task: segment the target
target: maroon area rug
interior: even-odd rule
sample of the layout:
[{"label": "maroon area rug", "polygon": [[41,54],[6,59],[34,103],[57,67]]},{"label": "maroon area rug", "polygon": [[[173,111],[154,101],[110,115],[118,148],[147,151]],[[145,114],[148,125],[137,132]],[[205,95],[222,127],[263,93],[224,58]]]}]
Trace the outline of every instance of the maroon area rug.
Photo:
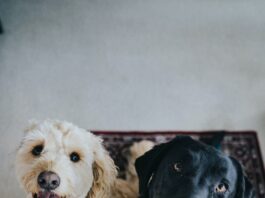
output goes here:
[{"label": "maroon area rug", "polygon": [[[238,160],[244,165],[245,171],[255,188],[257,194],[257,198],[265,198],[265,177],[264,164],[263,164],[261,152],[256,132],[252,131],[242,131],[232,132],[224,131],[224,136],[221,142],[220,147],[222,151],[234,157]],[[195,139],[210,139],[214,137],[218,131],[198,132],[176,131],[168,131],[146,132],[136,131],[138,132],[126,131],[120,132],[112,131],[94,131],[92,132],[100,136],[104,139],[104,144],[120,170],[120,177],[124,177],[124,172],[125,166],[127,162],[123,155],[123,151],[130,146],[133,142],[138,141],[145,139],[153,141],[157,143],[167,142],[172,139],[177,135],[188,135]]]}]

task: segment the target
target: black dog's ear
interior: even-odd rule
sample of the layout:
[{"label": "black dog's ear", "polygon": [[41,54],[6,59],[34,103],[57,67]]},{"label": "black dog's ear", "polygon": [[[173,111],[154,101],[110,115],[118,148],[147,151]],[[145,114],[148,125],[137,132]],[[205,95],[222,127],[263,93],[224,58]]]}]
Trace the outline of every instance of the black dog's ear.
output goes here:
[{"label": "black dog's ear", "polygon": [[230,157],[237,171],[237,173],[236,196],[234,197],[239,198],[255,198],[255,193],[254,189],[252,185],[248,179],[244,174],[244,172],[241,165],[237,160],[232,157]]},{"label": "black dog's ear", "polygon": [[162,154],[165,153],[167,149],[168,151],[168,145],[169,144],[165,143],[154,147],[154,148],[147,152],[142,156],[136,159],[135,165],[136,171],[138,175],[139,179],[139,192],[140,198],[148,197],[147,196],[147,189],[148,183],[153,173],[159,164],[162,159],[164,155]]},{"label": "black dog's ear", "polygon": [[163,159],[167,151],[176,143],[180,140],[188,140],[188,141],[192,140],[190,137],[186,136],[178,136],[174,138],[174,139],[167,143],[163,143],[154,147],[154,148],[147,152],[142,156],[138,158],[137,159],[135,163],[136,171],[138,175],[139,179],[139,190],[140,198],[144,198],[148,196],[148,191],[147,187],[151,177],[158,167],[160,163]]}]

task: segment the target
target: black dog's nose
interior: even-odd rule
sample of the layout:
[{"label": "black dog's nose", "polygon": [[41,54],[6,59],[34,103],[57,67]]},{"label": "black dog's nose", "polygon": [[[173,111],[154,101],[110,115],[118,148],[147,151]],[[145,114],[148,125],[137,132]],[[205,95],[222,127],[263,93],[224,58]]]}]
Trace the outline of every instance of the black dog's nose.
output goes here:
[{"label": "black dog's nose", "polygon": [[45,171],[41,173],[40,174],[38,177],[38,183],[41,188],[45,190],[53,190],[57,188],[60,184],[60,180],[59,176],[55,173],[50,171]]}]

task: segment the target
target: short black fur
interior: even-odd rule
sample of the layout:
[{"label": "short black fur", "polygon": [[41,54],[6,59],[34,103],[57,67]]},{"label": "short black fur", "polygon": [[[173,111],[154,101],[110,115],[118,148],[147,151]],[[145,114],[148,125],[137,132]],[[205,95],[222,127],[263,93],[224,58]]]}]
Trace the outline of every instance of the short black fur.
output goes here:
[{"label": "short black fur", "polygon": [[239,162],[233,158],[227,156],[221,152],[210,146],[194,140],[192,138],[185,136],[180,136],[167,143],[156,146],[151,150],[136,160],[136,168],[139,178],[139,184],[140,198],[255,198],[254,189],[244,174],[241,166]]}]

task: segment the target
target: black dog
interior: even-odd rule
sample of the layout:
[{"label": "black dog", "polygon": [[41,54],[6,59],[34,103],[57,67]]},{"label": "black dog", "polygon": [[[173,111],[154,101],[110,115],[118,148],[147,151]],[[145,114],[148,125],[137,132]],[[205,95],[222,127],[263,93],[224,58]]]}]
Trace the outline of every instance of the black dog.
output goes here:
[{"label": "black dog", "polygon": [[194,140],[192,138],[184,136],[180,136],[167,143],[161,144],[157,146],[136,160],[136,168],[139,178],[139,184],[140,198],[253,198],[255,197],[253,188],[249,181],[244,175],[241,165],[233,158],[227,156],[221,152],[210,146]]}]

